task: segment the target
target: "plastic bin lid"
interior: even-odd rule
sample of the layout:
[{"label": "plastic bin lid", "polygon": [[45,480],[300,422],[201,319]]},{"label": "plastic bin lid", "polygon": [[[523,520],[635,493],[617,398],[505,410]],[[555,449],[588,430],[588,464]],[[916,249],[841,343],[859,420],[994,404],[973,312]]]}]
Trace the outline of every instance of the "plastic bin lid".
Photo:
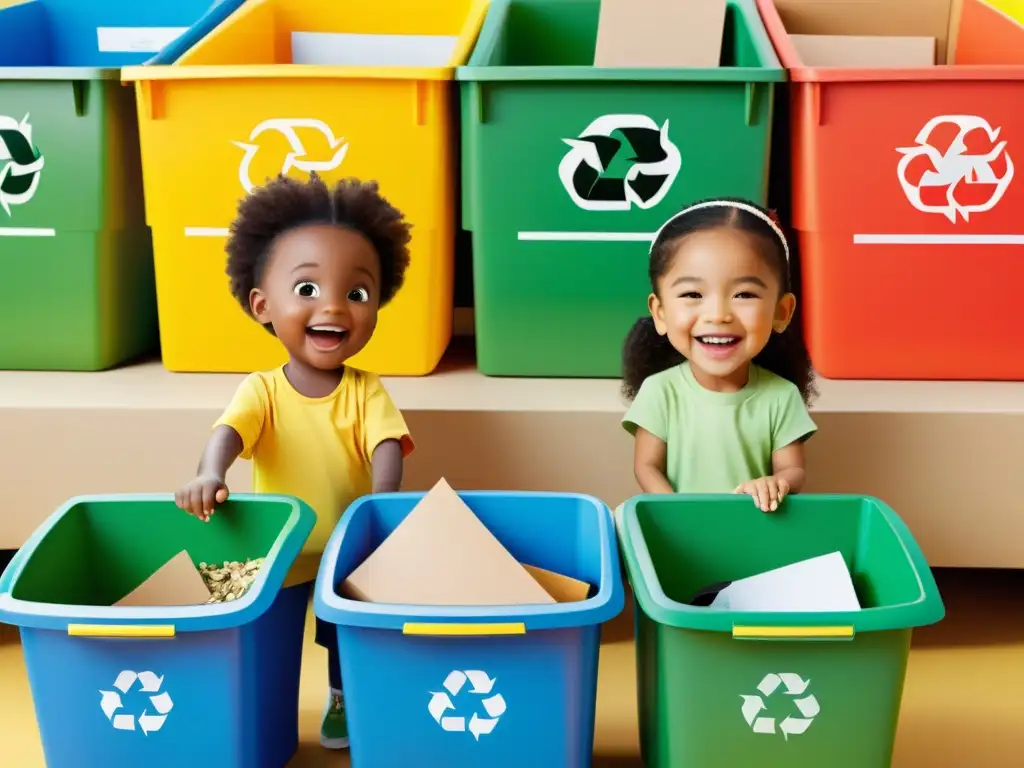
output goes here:
[{"label": "plastic bin lid", "polygon": [[[703,495],[679,494],[674,496],[656,495],[637,495],[623,505],[620,533],[623,539],[623,552],[635,596],[644,613],[659,624],[686,629],[735,633],[738,627],[757,629],[749,637],[797,637],[802,629],[812,630],[804,636],[814,637],[814,628],[849,629],[851,633],[834,635],[848,638],[859,632],[905,629],[937,623],[945,616],[945,610],[930,568],[906,525],[892,509],[879,500],[870,497],[849,495],[831,495],[826,498],[870,501],[899,544],[903,554],[910,562],[920,586],[920,598],[910,602],[849,612],[736,612],[689,605],[669,598],[663,590],[639,523],[637,505],[691,499],[712,502],[717,496],[722,500],[735,501],[735,495]],[[810,494],[803,494],[799,500],[808,502]],[[796,628],[794,633],[777,632]]]},{"label": "plastic bin lid", "polygon": [[23,627],[66,631],[71,624],[132,626],[173,625],[175,632],[203,631],[229,629],[253,622],[268,610],[277,596],[292,564],[300,553],[316,522],[316,515],[310,507],[294,497],[268,494],[232,494],[229,503],[244,504],[249,502],[280,503],[291,508],[288,519],[265,557],[264,564],[250,588],[242,598],[228,603],[185,606],[139,607],[65,605],[27,601],[14,598],[12,592],[28,561],[42,541],[68,511],[79,505],[116,499],[128,502],[175,502],[172,494],[139,494],[135,495],[101,495],[74,497],[55,512],[37,529],[16,554],[0,577],[0,622]]},{"label": "plastic bin lid", "polygon": [[[600,549],[600,580],[596,594],[583,601],[550,605],[483,606],[433,606],[371,603],[347,599],[337,594],[334,578],[340,553],[348,530],[358,516],[368,514],[373,497],[363,497],[352,504],[346,511],[327,544],[315,586],[314,612],[321,620],[338,625],[404,631],[409,624],[466,625],[524,625],[526,631],[577,627],[600,624],[618,615],[624,607],[624,595],[618,550],[611,513],[602,501],[587,495],[531,492],[472,491],[457,494],[473,507],[473,499],[503,496],[529,503],[532,498],[562,497],[590,505],[598,519],[599,540],[595,543]],[[375,498],[389,497],[408,501],[410,509],[424,494],[418,491],[380,495]],[[483,628],[480,632],[462,631],[442,632],[438,634],[492,634]]]}]

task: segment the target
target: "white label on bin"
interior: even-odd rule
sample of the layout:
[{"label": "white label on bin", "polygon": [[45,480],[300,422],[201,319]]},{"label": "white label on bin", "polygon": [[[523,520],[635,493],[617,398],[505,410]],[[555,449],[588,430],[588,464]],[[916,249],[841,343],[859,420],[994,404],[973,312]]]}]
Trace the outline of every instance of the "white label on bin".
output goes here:
[{"label": "white label on bin", "polygon": [[478,743],[481,736],[492,733],[508,707],[502,695],[494,690],[496,680],[481,670],[451,671],[443,683],[443,690],[428,692],[430,697],[427,706],[429,714],[444,731],[450,732],[469,733]]},{"label": "white label on bin", "polygon": [[590,211],[628,211],[632,208],[649,209],[661,203],[671,188],[681,168],[681,153],[669,136],[669,120],[660,125],[649,116],[636,114],[607,114],[595,119],[577,137],[562,139],[570,148],[558,166],[558,176],[568,195],[579,208]]},{"label": "white label on bin", "polygon": [[[314,171],[322,174],[338,168],[344,160],[348,150],[348,144],[343,137],[335,137],[331,127],[319,120],[308,118],[275,118],[262,121],[251,131],[248,142],[231,142],[244,151],[238,170],[239,183],[248,194],[255,188],[253,176],[259,179],[275,176],[279,173],[287,175],[293,168],[308,174]],[[252,165],[260,152],[259,136],[266,132],[274,132],[286,139],[291,151],[281,156],[272,156],[265,162],[261,159],[261,166],[274,169],[270,174],[252,174]],[[280,140],[270,143],[279,153]],[[310,142],[308,147],[303,143],[303,138]],[[274,152],[268,149],[263,152]]]},{"label": "white label on bin", "polygon": [[[128,669],[119,673],[112,686],[115,690],[100,690],[100,706],[104,714],[115,730],[132,731],[140,730],[145,735],[158,731],[162,728],[173,705],[171,697],[163,688],[164,678],[151,671],[135,672]],[[124,707],[121,697],[136,689],[145,696],[146,706],[139,715],[121,711]]]},{"label": "white label on bin", "polygon": [[98,51],[106,53],[157,53],[187,31],[188,27],[97,27]]},{"label": "white label on bin", "polygon": [[458,41],[456,36],[380,34],[356,34],[294,31],[292,35],[292,63],[299,64],[329,66],[384,66],[443,67],[451,61]]},{"label": "white label on bin", "polygon": [[1014,176],[1014,165],[1006,149],[1007,141],[998,139],[1002,128],[993,128],[984,117],[970,115],[943,115],[931,118],[916,136],[915,146],[896,148],[901,155],[897,168],[899,182],[910,204],[922,213],[938,213],[956,225],[958,214],[967,223],[971,214],[990,211],[1001,200]]},{"label": "white label on bin", "polygon": [[[804,680],[800,675],[793,673],[768,673],[757,686],[757,693],[752,695],[741,695],[741,714],[754,734],[781,734],[786,741],[792,736],[803,734],[809,729],[821,709],[814,695],[808,692],[810,680]],[[771,713],[775,716],[769,716],[769,706],[765,700],[772,701]],[[776,704],[777,699],[784,699],[785,703]],[[778,721],[778,715],[782,715],[782,719]]]},{"label": "white label on bin", "polygon": [[38,188],[41,172],[44,166],[44,156],[34,145],[32,137],[32,126],[27,113],[20,121],[10,116],[0,114],[0,206],[8,216],[12,216],[11,207],[28,203],[34,196]]}]

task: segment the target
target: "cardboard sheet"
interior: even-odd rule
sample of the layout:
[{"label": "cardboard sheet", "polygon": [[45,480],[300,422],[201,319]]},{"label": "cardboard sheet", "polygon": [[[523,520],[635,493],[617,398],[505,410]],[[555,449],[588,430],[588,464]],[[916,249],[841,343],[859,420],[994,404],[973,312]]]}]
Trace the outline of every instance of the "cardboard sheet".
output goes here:
[{"label": "cardboard sheet", "polygon": [[443,478],[434,487],[378,547],[342,584],[341,592],[351,598],[370,602],[436,606],[552,604],[556,601],[516,560],[490,532]]},{"label": "cardboard sheet", "polygon": [[719,67],[726,14],[726,0],[601,0],[594,64],[598,67],[691,68],[714,68]]},{"label": "cardboard sheet", "polygon": [[936,49],[936,39],[931,37],[832,35],[803,35],[795,34],[790,37],[805,66],[814,67],[895,68],[902,67],[929,67],[935,65]]},{"label": "cardboard sheet", "polygon": [[158,606],[176,606],[205,604],[210,597],[210,593],[197,569],[186,551],[181,551],[139,586],[115,604],[117,606],[149,607]]}]

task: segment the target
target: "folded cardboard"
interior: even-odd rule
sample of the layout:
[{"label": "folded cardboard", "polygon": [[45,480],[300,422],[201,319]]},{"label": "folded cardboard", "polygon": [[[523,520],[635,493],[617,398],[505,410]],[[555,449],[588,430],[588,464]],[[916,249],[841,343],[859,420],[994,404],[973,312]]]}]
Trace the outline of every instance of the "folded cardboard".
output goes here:
[{"label": "folded cardboard", "polygon": [[710,608],[738,612],[838,612],[857,611],[861,608],[848,567],[840,552],[833,552],[742,579],[728,582],[700,592],[705,598],[711,590],[718,591],[710,603]]},{"label": "folded cardboard", "polygon": [[342,583],[340,592],[350,598],[369,602],[439,606],[551,604],[583,594],[584,600],[589,585],[539,568],[527,568],[518,562],[484,525],[445,480],[441,479],[420,501],[391,533]]},{"label": "folded cardboard", "polygon": [[681,68],[714,68],[719,67],[726,14],[726,0],[601,0],[594,63],[598,67]]},{"label": "folded cardboard", "polygon": [[990,65],[1003,66],[1024,64],[1024,1],[1017,0],[1015,5],[1005,0],[986,2],[980,0],[964,0],[958,21],[955,63],[959,65]]},{"label": "folded cardboard", "polygon": [[172,558],[140,585],[114,605],[122,607],[130,606],[137,607],[175,606],[205,604],[209,599],[211,594],[188,553],[183,550]]},{"label": "folded cardboard", "polygon": [[814,67],[894,68],[903,67],[929,67],[935,65],[936,41],[934,37],[912,36],[815,35],[792,34],[790,37],[804,65]]}]

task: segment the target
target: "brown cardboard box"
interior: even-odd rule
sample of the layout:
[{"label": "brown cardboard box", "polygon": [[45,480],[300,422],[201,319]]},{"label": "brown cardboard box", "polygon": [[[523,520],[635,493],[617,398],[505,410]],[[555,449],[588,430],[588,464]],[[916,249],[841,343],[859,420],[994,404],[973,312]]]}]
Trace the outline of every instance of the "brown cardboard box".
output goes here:
[{"label": "brown cardboard box", "polygon": [[712,68],[719,67],[726,14],[726,0],[601,0],[594,63],[596,67],[692,68]]},{"label": "brown cardboard box", "polygon": [[952,48],[949,43],[952,7],[960,0],[775,0],[776,7],[789,35],[821,35],[899,37],[930,37],[936,40],[934,63],[944,64],[952,60]]},{"label": "brown cardboard box", "polygon": [[443,478],[437,483],[384,541],[341,584],[341,593],[350,598],[370,602],[441,606],[549,604],[587,594],[590,585],[538,568],[524,568],[490,532]]},{"label": "brown cardboard box", "polygon": [[803,63],[810,67],[845,67],[868,68],[928,67],[935,64],[936,40],[932,37],[835,35],[809,35],[791,34],[790,37]]},{"label": "brown cardboard box", "polygon": [[210,597],[210,592],[186,551],[181,551],[139,586],[114,605],[119,606],[150,607],[157,606],[176,606],[205,604]]}]

